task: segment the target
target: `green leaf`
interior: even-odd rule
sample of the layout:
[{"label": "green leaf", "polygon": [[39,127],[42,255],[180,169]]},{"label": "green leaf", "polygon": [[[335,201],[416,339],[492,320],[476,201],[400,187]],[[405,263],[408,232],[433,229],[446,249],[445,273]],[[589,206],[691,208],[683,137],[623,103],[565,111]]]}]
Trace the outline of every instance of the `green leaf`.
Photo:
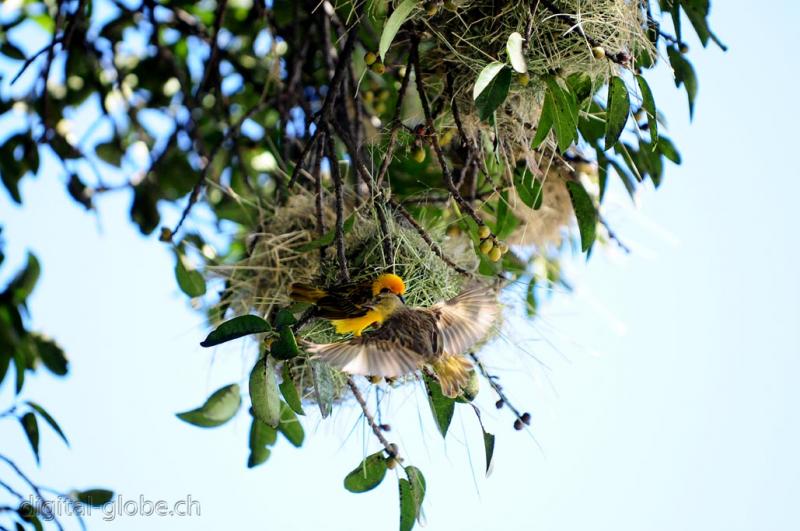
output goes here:
[{"label": "green leaf", "polygon": [[597,220],[598,215],[591,198],[584,188],[580,183],[573,181],[567,181],[567,186],[578,223],[581,239],[581,243],[582,251],[587,252],[595,241]]},{"label": "green leaf", "polygon": [[344,486],[349,492],[358,493],[366,492],[373,489],[379,485],[385,477],[387,469],[386,459],[383,454],[383,450],[374,454],[368,456],[353,470],[344,478]]},{"label": "green leaf", "polygon": [[437,427],[444,438],[445,438],[454,413],[455,401],[442,393],[441,386],[435,378],[425,375],[423,377],[429,401]]},{"label": "green leaf", "polygon": [[296,320],[292,312],[285,308],[283,308],[278,311],[274,323],[276,328],[280,328],[286,326],[290,326],[295,324]]},{"label": "green leaf", "polygon": [[[707,46],[711,34],[707,24],[706,18],[709,13],[709,0],[681,0],[680,3],[696,32],[703,46]],[[677,3],[679,0],[673,0]]]},{"label": "green leaf", "polygon": [[473,88],[473,96],[478,112],[480,120],[485,121],[492,117],[494,112],[505,100],[508,94],[510,88],[512,77],[512,71],[504,63],[496,62],[492,62],[483,69],[480,73]]},{"label": "green leaf", "polygon": [[55,27],[55,23],[52,17],[48,14],[43,13],[41,14],[28,17],[39,25],[44,31],[51,35],[54,31]]},{"label": "green leaf", "polygon": [[19,394],[23,388],[25,377],[25,370],[26,364],[24,352],[19,348],[14,351],[13,356],[16,377],[15,386],[15,393]]},{"label": "green leaf", "polygon": [[555,132],[559,150],[562,152],[566,151],[574,142],[578,140],[578,116],[579,116],[576,98],[574,94],[561,86],[555,78],[549,77],[547,80],[547,89],[546,98],[551,97],[550,110],[552,117],[552,126]]},{"label": "green leaf", "polygon": [[682,161],[680,154],[677,149],[669,138],[661,136],[658,143],[658,148],[661,154],[666,158],[675,164],[680,165]]},{"label": "green leaf", "polygon": [[52,373],[59,376],[65,376],[68,372],[68,360],[62,349],[52,340],[45,338],[38,334],[32,334],[31,337],[36,349],[39,358],[48,370]]},{"label": "green leaf", "polygon": [[399,477],[399,482],[398,486],[399,490],[400,520],[400,531],[411,531],[416,523],[416,518],[417,508],[411,484],[408,480]]},{"label": "green leaf", "polygon": [[408,479],[399,479],[400,517],[400,531],[410,531],[414,526],[420,515],[426,489],[425,479],[421,472],[416,467],[408,466],[405,470]]},{"label": "green leaf", "polygon": [[[591,100],[588,112],[582,114],[579,119],[579,129],[580,133],[587,142],[593,145],[597,144],[605,136],[606,114],[605,108],[595,100]],[[600,147],[596,145],[597,151],[601,151]]]},{"label": "green leaf", "polygon": [[539,147],[546,139],[553,125],[554,104],[552,96],[546,93],[542,106],[535,136],[532,142],[532,148],[535,149]]},{"label": "green leaf", "polygon": [[652,143],[657,145],[658,139],[658,124],[656,106],[652,92],[647,82],[644,77],[637,75],[636,78],[638,84],[642,95],[642,108],[646,111],[648,122],[648,127]]},{"label": "green leaf", "polygon": [[113,491],[104,489],[95,488],[77,492],[74,495],[75,499],[83,504],[95,507],[99,507],[111,501],[114,495]]},{"label": "green leaf", "polygon": [[15,45],[8,41],[5,41],[0,47],[0,53],[11,59],[19,61],[25,61],[26,59],[25,54]]},{"label": "green leaf", "polygon": [[591,76],[584,72],[579,73],[574,73],[568,76],[566,81],[569,88],[570,92],[574,94],[577,102],[579,106],[593,94],[594,88]]},{"label": "green leaf", "polygon": [[249,445],[250,449],[254,449],[258,447],[273,446],[276,442],[278,433],[276,429],[268,425],[253,415],[251,410],[252,419],[251,428],[249,439]]},{"label": "green leaf", "polygon": [[514,175],[514,182],[517,193],[524,204],[530,208],[537,210],[542,206],[543,198],[543,188],[541,182],[535,178],[532,172],[526,167],[521,171],[517,171]]},{"label": "green leaf", "polygon": [[383,29],[379,44],[379,54],[382,60],[384,60],[387,52],[400,28],[407,19],[417,4],[417,0],[404,0],[393,12],[387,21]]},{"label": "green leaf", "polygon": [[296,447],[300,447],[304,440],[304,431],[302,425],[290,407],[284,403],[281,403],[281,412],[280,423],[278,426],[278,431],[284,435],[288,441]]},{"label": "green leaf", "polygon": [[121,164],[123,153],[118,143],[113,140],[99,144],[95,148],[96,154],[100,159],[109,164],[119,167]]},{"label": "green leaf", "polygon": [[326,418],[331,414],[333,402],[335,398],[335,389],[333,371],[327,363],[317,360],[313,360],[309,362],[311,366],[315,398],[319,406],[322,418]]},{"label": "green leaf", "polygon": [[241,399],[240,388],[238,384],[232,384],[221,388],[213,393],[201,407],[185,412],[176,414],[177,417],[190,424],[200,427],[217,427],[229,421],[236,413],[241,405]]},{"label": "green leaf", "polygon": [[199,344],[204,347],[209,347],[213,346],[249,335],[254,334],[270,332],[272,329],[268,322],[261,318],[255,315],[242,315],[229,320],[221,324],[207,336],[207,338]]},{"label": "green leaf", "polygon": [[496,222],[494,230],[495,235],[500,239],[506,239],[513,231],[519,223],[519,219],[515,216],[513,212],[509,207],[508,192],[504,190],[501,193],[497,201],[496,218]]},{"label": "green leaf", "polygon": [[249,391],[253,410],[255,417],[272,427],[277,427],[280,421],[280,414],[281,402],[273,364],[269,356],[263,356],[257,362],[250,373],[249,384]]},{"label": "green leaf", "polygon": [[630,113],[630,100],[628,92],[624,82],[620,77],[615,76],[611,80],[608,92],[608,100],[606,126],[605,135],[605,149],[607,150],[614,146],[619,138],[624,128]]},{"label": "green leaf", "polygon": [[36,458],[37,464],[39,461],[39,435],[38,424],[35,415],[29,411],[20,418],[20,422],[22,426]]},{"label": "green leaf", "polygon": [[284,363],[282,369],[282,381],[279,388],[284,399],[292,410],[299,415],[304,415],[301,400],[296,385],[291,376],[291,368],[288,363]]},{"label": "green leaf", "polygon": [[495,443],[495,435],[487,432],[482,428],[483,435],[483,439],[485,451],[486,472],[487,476],[490,472],[493,463],[493,459]]},{"label": "green leaf", "polygon": [[687,94],[689,106],[690,120],[693,116],[694,106],[698,88],[697,78],[694,70],[691,64],[678,50],[673,47],[667,47],[668,57],[674,73],[676,87],[684,86]]},{"label": "green leaf", "polygon": [[294,358],[300,353],[293,333],[290,327],[285,326],[280,329],[278,338],[273,341],[271,345],[271,355],[275,358],[281,360],[286,360]]},{"label": "green leaf", "polygon": [[421,471],[415,467],[410,465],[404,468],[415,495],[417,508],[417,516],[419,516],[419,508],[421,508],[426,492],[426,481]]},{"label": "green leaf", "polygon": [[43,407],[31,401],[27,401],[26,403],[53,428],[63,441],[69,446],[67,438],[57,422]]},{"label": "green leaf", "polygon": [[271,453],[270,449],[262,446],[251,449],[251,453],[248,457],[247,466],[249,468],[253,468],[267,461]]},{"label": "green leaf", "polygon": [[25,267],[11,280],[3,294],[5,296],[9,296],[12,304],[17,305],[24,304],[26,300],[32,292],[38,280],[41,271],[39,262],[35,255],[29,252],[27,256],[27,261]]},{"label": "green leaf", "polygon": [[506,49],[512,68],[520,74],[524,74],[528,72],[527,64],[523,52],[523,47],[524,39],[521,34],[517,32],[513,32],[508,38],[506,45]]},{"label": "green leaf", "polygon": [[253,415],[249,439],[249,447],[251,452],[248,458],[248,468],[252,468],[265,462],[270,457],[270,451],[267,447],[274,445],[277,439],[277,431],[254,416]]},{"label": "green leaf", "polygon": [[192,269],[188,269],[184,263],[185,258],[181,254],[176,254],[176,259],[175,274],[177,282],[181,290],[188,296],[193,298],[204,295],[206,291],[206,284],[202,275],[199,271]]},{"label": "green leaf", "polygon": [[535,316],[537,311],[538,303],[536,296],[536,278],[532,276],[527,286],[526,295],[526,312],[529,317]]}]

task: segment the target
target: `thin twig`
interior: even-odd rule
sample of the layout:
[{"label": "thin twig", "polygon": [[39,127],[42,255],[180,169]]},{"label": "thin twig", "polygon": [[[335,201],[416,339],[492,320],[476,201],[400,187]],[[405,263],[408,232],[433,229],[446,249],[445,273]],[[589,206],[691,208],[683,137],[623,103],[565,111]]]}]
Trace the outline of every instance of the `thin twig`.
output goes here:
[{"label": "thin twig", "polygon": [[424,85],[418,52],[419,38],[415,36],[412,43],[411,54],[414,67],[417,89],[428,129],[431,133],[430,140],[442,170],[443,177],[446,185],[451,194],[461,209],[465,211],[476,223],[480,227],[485,226],[485,222],[477,213],[471,204],[466,201],[457,189],[453,180],[453,176],[445,158],[436,133]]},{"label": "thin twig", "polygon": [[409,212],[401,205],[393,200],[390,201],[391,206],[395,208],[398,213],[412,226],[428,245],[435,254],[450,267],[462,275],[472,276],[470,272],[454,263],[450,258],[446,256],[439,245],[435,242],[432,239],[425,229],[421,226],[417,222]]},{"label": "thin twig", "polygon": [[349,274],[345,250],[344,233],[344,202],[342,181],[338,165],[338,158],[335,151],[335,147],[333,139],[330,134],[325,134],[326,150],[329,163],[331,176],[334,184],[335,192],[335,206],[336,214],[335,237],[337,253],[340,269],[340,274],[341,280],[345,282],[349,281]]},{"label": "thin twig", "polygon": [[383,446],[389,456],[394,458],[398,457],[396,446],[387,441],[380,426],[375,420],[373,416],[370,412],[365,399],[363,395],[354,381],[351,376],[348,376],[347,383],[360,406],[364,416],[376,437]]}]

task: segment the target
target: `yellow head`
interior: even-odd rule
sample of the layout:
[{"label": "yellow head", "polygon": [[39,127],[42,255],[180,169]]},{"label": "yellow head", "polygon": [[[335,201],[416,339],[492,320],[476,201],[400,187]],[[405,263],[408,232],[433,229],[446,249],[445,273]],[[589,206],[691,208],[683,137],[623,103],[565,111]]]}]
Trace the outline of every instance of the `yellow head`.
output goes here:
[{"label": "yellow head", "polygon": [[379,276],[372,284],[372,290],[373,296],[377,296],[382,292],[387,289],[392,293],[399,296],[405,294],[406,288],[404,281],[398,276],[394,274],[390,274],[386,273]]}]

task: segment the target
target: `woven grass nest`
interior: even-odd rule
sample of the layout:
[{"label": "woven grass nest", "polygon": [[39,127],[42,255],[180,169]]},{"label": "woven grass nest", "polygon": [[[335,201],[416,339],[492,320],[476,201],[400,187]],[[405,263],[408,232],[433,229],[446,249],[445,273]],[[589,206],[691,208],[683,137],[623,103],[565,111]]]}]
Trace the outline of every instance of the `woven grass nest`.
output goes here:
[{"label": "woven grass nest", "polygon": [[[315,198],[311,193],[300,191],[288,198],[285,204],[265,213],[259,229],[251,234],[248,255],[237,264],[208,267],[209,275],[226,279],[227,287],[220,303],[230,315],[256,314],[269,320],[282,308],[289,308],[298,316],[308,305],[292,302],[288,297],[290,285],[295,282],[305,282],[323,286],[338,282],[341,272],[336,256],[335,242],[322,247],[317,227]],[[403,278],[407,286],[406,303],[411,306],[427,306],[457,295],[467,278],[440,259],[413,227],[388,217],[389,232],[394,252],[394,261],[389,263],[384,252],[384,238],[374,211],[366,206],[355,208],[352,201],[348,201],[345,240],[348,269],[351,281],[371,280],[384,272],[394,272]],[[477,270],[478,260],[468,236],[461,234],[446,234],[445,226],[425,226],[426,231],[456,265],[470,271]],[[315,319],[302,326],[297,333],[298,338],[317,343],[339,341],[347,337],[335,334],[332,324],[322,319]],[[292,377],[302,391],[304,401],[316,401],[308,359],[303,355],[288,361]],[[340,399],[345,393],[346,374],[332,369],[335,399]],[[332,204],[323,203],[322,216],[325,227],[332,231],[335,221],[335,211]],[[414,379],[413,376],[392,383],[397,386]]]}]

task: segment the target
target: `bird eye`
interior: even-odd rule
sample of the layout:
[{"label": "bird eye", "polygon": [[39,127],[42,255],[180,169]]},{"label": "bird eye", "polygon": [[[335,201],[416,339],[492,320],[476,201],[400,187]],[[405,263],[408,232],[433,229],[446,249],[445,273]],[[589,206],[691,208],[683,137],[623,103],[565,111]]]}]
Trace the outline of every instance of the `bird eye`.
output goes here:
[{"label": "bird eye", "polygon": [[388,288],[385,288],[381,289],[380,293],[389,293],[391,290]]}]

